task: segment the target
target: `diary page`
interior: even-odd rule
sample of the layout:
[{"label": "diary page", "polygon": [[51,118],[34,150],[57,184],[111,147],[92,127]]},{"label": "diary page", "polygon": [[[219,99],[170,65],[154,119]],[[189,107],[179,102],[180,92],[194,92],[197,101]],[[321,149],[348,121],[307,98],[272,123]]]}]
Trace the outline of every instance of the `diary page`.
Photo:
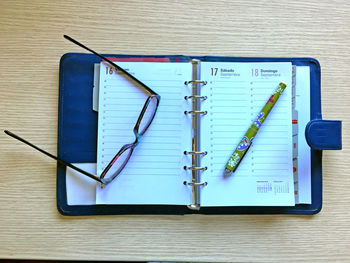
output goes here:
[{"label": "diary page", "polygon": [[295,181],[295,185],[297,185],[296,194],[297,198],[297,202],[301,204],[311,204],[311,151],[310,147],[307,143],[305,137],[305,128],[310,120],[310,68],[306,66],[297,66],[296,69],[296,75],[295,108],[297,112],[298,117],[296,122],[297,128],[297,146],[297,166],[296,168],[297,172],[297,176]]},{"label": "diary page", "polygon": [[[189,178],[183,167],[190,164],[189,159],[183,153],[185,149],[190,149],[190,131],[191,120],[184,114],[184,110],[188,110],[189,103],[183,98],[190,93],[190,88],[184,85],[184,81],[191,79],[192,67],[191,63],[162,63],[130,62],[118,62],[119,65],[147,85],[161,96],[159,107],[154,119],[148,130],[141,138],[125,168],[110,184],[103,188],[97,186],[96,204],[189,204],[191,200],[191,190],[182,183]],[[117,73],[107,64],[101,63],[100,70],[100,83],[98,121],[98,141],[97,174],[101,174],[103,170],[123,145],[133,143],[135,139],[133,129],[145,102],[149,94],[145,93],[142,88],[124,74]]]},{"label": "diary page", "polygon": [[[292,68],[291,63],[224,63],[208,62],[201,64],[202,72],[202,79],[208,81],[207,85],[203,87],[202,94],[209,96],[202,106],[209,112],[202,120],[202,150],[208,151],[208,155],[203,157],[201,166],[207,166],[208,170],[202,173],[202,181],[207,181],[208,185],[202,188],[201,198],[203,206],[294,206],[294,192],[292,154],[292,121],[291,92]],[[286,83],[287,87],[284,91],[254,138],[252,145],[235,172],[228,177],[224,177],[224,167],[240,141],[278,85],[282,81]]]}]

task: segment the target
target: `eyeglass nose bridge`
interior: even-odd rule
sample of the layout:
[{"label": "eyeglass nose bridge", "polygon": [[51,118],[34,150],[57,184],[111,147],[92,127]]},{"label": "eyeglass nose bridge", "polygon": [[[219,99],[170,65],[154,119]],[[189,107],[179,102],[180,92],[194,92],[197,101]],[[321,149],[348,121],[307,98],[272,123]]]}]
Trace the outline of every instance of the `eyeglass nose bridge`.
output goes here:
[{"label": "eyeglass nose bridge", "polygon": [[133,144],[133,148],[135,148],[140,142],[143,135],[135,131],[134,130],[135,136],[135,142]]}]

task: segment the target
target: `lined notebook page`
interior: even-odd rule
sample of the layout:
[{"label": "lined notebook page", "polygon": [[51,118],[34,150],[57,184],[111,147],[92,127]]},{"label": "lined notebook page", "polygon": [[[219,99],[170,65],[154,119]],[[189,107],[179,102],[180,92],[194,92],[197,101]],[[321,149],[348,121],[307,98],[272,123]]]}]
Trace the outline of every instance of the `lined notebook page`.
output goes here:
[{"label": "lined notebook page", "polygon": [[[159,107],[156,115],[151,125],[134,151],[128,163],[124,169],[115,180],[102,189],[97,185],[96,192],[96,204],[189,204],[191,196],[190,189],[183,184],[183,180],[188,180],[184,166],[190,164],[190,160],[183,153],[185,149],[190,149],[190,133],[191,121],[183,112],[189,108],[189,102],[184,100],[184,96],[190,93],[189,88],[183,82],[192,78],[192,65],[188,63],[172,63],[120,62],[119,65],[147,85],[161,96]],[[98,141],[97,174],[100,174],[114,156],[124,144],[135,142],[133,129],[148,95],[133,81],[123,74],[117,73],[101,62],[98,122]]]},{"label": "lined notebook page", "polygon": [[298,202],[305,204],[311,204],[311,150],[305,139],[305,128],[310,120],[310,68],[305,66],[297,66],[296,69],[296,90],[295,99],[296,109],[298,113],[298,118],[297,122],[298,128],[298,140],[297,138],[298,143],[297,147],[298,157],[297,156],[298,163],[297,167],[298,175],[297,181],[298,187]]},{"label": "lined notebook page", "polygon": [[[204,63],[200,65],[202,69],[202,79],[208,81],[208,85],[203,88],[202,94],[209,97],[203,106],[209,112],[202,120],[202,150],[208,151],[208,155],[202,158],[202,165],[209,168],[203,174],[201,179],[209,184],[201,190],[202,206],[283,206],[294,205],[294,189],[292,167],[292,133],[291,88],[292,70],[291,63]],[[286,83],[287,87],[263,124],[255,138],[251,147],[243,159],[237,170],[230,177],[224,178],[224,166],[240,141],[270,96],[275,90],[281,81]]]}]

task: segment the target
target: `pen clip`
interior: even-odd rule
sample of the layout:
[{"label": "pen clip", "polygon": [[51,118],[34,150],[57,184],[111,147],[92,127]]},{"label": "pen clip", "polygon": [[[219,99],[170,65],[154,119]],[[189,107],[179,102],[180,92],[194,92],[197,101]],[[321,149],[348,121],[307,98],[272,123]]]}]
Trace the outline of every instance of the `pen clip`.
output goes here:
[{"label": "pen clip", "polygon": [[237,163],[232,171],[232,173],[235,172],[235,171],[238,167],[244,157],[248,151],[252,144],[252,139],[249,143],[248,147],[245,149],[243,154],[239,160],[238,163]]}]

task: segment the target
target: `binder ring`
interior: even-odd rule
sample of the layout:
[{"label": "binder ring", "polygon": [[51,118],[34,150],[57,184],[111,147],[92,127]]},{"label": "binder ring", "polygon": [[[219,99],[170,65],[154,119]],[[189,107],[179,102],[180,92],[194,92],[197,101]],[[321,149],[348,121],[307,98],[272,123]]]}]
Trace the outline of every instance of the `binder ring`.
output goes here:
[{"label": "binder ring", "polygon": [[198,167],[192,166],[190,167],[184,166],[184,169],[187,170],[193,170],[191,171],[196,170],[207,170],[207,167]]},{"label": "binder ring", "polygon": [[185,100],[192,99],[201,99],[206,100],[207,98],[207,96],[193,95],[189,96],[185,96],[184,98]]},{"label": "binder ring", "polygon": [[191,151],[187,152],[189,151],[184,151],[184,154],[187,155],[198,155],[196,154],[201,155],[207,155],[207,151],[201,152]]},{"label": "binder ring", "polygon": [[201,114],[206,115],[207,113],[207,111],[198,111],[194,110],[196,111],[184,111],[184,114]]},{"label": "binder ring", "polygon": [[190,81],[185,81],[184,84],[187,85],[191,83],[200,83],[204,85],[208,84],[207,83],[207,81],[197,80],[192,80]]},{"label": "binder ring", "polygon": [[205,186],[209,183],[205,182],[198,182],[200,183],[190,182],[184,181],[185,186],[186,185],[195,186]]}]

